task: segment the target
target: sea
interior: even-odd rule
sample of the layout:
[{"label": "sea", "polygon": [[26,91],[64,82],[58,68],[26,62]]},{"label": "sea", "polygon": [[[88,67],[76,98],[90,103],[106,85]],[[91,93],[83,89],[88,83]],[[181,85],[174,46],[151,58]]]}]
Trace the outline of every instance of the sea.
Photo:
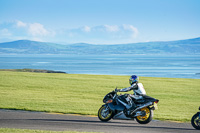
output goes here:
[{"label": "sea", "polygon": [[180,78],[185,78],[200,79],[200,55],[124,55],[118,54],[120,55],[0,55],[0,69],[21,69],[25,68],[38,69],[42,69],[58,71],[62,71],[71,74],[81,74],[114,75],[131,75],[135,74],[139,76],[148,77],[157,77]]}]

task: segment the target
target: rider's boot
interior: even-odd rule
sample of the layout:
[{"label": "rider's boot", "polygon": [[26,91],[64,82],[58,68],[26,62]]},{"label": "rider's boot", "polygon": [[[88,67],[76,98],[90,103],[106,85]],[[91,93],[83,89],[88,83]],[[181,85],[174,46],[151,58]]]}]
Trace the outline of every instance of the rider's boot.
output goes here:
[{"label": "rider's boot", "polygon": [[127,110],[127,114],[130,115],[131,111],[134,111],[132,110],[136,109],[136,107],[135,103],[132,103],[132,106],[128,109]]}]

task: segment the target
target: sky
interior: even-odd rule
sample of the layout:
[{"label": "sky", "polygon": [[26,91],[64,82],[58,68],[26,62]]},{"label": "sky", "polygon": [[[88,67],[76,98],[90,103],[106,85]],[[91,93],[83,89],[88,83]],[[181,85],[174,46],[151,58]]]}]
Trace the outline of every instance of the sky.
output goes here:
[{"label": "sky", "polygon": [[120,44],[155,41],[167,41],[180,40],[200,37],[200,0],[0,0],[0,43],[5,42],[19,40],[31,40],[36,41],[60,43],[64,44],[79,43],[102,44]]}]

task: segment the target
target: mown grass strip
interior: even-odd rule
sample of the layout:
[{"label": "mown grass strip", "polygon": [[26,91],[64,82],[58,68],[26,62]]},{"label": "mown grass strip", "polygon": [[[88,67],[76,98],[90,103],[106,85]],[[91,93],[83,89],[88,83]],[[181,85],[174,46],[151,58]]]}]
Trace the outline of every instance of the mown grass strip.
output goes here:
[{"label": "mown grass strip", "polygon": [[54,131],[40,130],[36,130],[22,129],[7,128],[0,128],[0,132],[3,133],[98,133],[96,132],[85,132],[71,131]]},{"label": "mown grass strip", "polygon": [[[42,73],[27,73],[4,71],[0,71],[0,108],[11,109],[31,110],[36,111],[53,112],[62,113],[90,115],[97,115],[97,111],[103,103],[102,100],[105,95],[109,92],[115,89],[115,87],[122,88],[129,86],[128,80],[130,76],[102,75],[71,74]],[[167,78],[162,78],[140,77],[140,82],[142,82],[146,90],[147,94],[160,100],[158,104],[158,109],[154,113],[154,119],[164,120],[183,121],[190,121],[191,117],[197,110],[200,103],[200,79],[189,79]]]}]

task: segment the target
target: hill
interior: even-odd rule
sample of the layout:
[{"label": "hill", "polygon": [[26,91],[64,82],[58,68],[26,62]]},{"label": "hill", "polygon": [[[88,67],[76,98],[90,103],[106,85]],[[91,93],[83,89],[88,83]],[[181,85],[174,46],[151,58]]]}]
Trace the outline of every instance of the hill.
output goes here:
[{"label": "hill", "polygon": [[25,40],[20,40],[11,42],[1,43],[0,44],[0,54],[174,54],[181,55],[190,54],[188,55],[195,54],[200,54],[200,37],[198,38],[184,40],[172,41],[154,42],[134,43],[126,44],[104,45],[98,45],[82,43],[79,43],[67,45],[55,44],[56,43],[41,42]]}]

